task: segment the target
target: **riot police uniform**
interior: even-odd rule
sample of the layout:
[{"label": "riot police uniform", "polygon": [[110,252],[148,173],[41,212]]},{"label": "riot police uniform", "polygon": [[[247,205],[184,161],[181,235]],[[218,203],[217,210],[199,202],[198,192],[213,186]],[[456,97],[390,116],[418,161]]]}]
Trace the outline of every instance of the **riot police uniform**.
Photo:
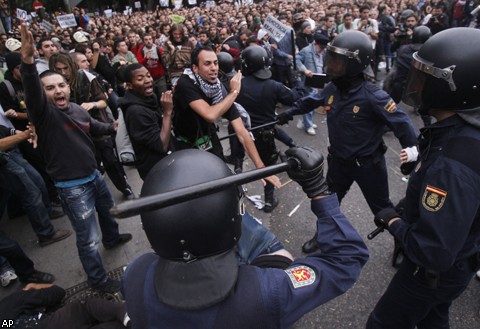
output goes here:
[{"label": "riot police uniform", "polygon": [[387,209],[377,214],[375,221],[378,226],[386,228],[400,242],[405,254],[405,259],[386,291],[369,317],[367,328],[397,329],[449,328],[448,313],[451,303],[464,291],[479,266],[480,226],[480,162],[478,156],[471,156],[480,152],[480,122],[477,114],[480,109],[480,64],[477,57],[480,50],[480,31],[466,28],[455,28],[441,32],[430,38],[414,56],[404,101],[408,104],[418,106],[437,118],[438,122],[423,129],[419,139],[420,159],[409,180],[404,217],[400,219],[394,211]]},{"label": "riot police uniform", "polygon": [[[292,179],[299,181],[306,194],[312,199],[312,210],[318,218],[317,225],[320,233],[318,240],[323,253],[294,261],[288,268],[262,268],[251,265],[238,265],[235,255],[235,247],[241,234],[238,192],[238,188],[231,184],[222,191],[196,199],[142,214],[142,222],[147,236],[155,252],[141,256],[128,265],[123,278],[123,293],[126,300],[127,310],[134,328],[240,328],[287,328],[307,312],[341,294],[353,285],[368,257],[368,252],[361,238],[341,212],[335,195],[329,195],[323,174],[323,157],[309,149],[287,149],[287,156],[299,162],[301,168],[288,173]],[[150,173],[142,189],[142,195],[147,196],[231,175],[224,162],[209,153],[196,150],[183,150],[172,154],[157,164]],[[203,175],[197,174],[200,167]]]},{"label": "riot police uniform", "polygon": [[[264,48],[259,46],[250,46],[241,52],[242,70],[242,74],[245,76],[242,81],[242,88],[236,101],[243,106],[250,116],[251,124],[252,125],[255,144],[261,158],[265,165],[268,166],[276,163],[278,159],[278,151],[275,144],[275,136],[276,132],[275,128],[276,116],[275,110],[277,103],[281,103],[285,105],[292,105],[298,97],[296,93],[279,82],[270,79],[271,73],[269,66],[268,55]],[[279,202],[274,196],[274,186],[268,181],[264,189],[265,197],[265,203],[264,212],[271,212]],[[273,124],[256,130],[255,128],[270,123]]]},{"label": "riot police uniform", "polygon": [[[307,113],[319,106],[325,106],[327,117],[328,134],[330,143],[329,150],[327,180],[331,191],[335,192],[341,201],[355,180],[359,186],[373,214],[380,210],[392,206],[389,195],[387,169],[384,155],[386,147],[381,138],[387,125],[399,140],[402,148],[416,146],[416,134],[408,116],[401,110],[388,94],[372,83],[364,80],[362,71],[369,65],[372,54],[370,39],[359,31],[347,31],[337,36],[327,47],[326,65],[328,74],[332,77],[332,81],[321,92],[303,98],[295,103],[294,107],[279,115],[279,120],[284,122],[294,115]],[[304,245],[303,252],[313,252],[316,248],[315,237]]]}]

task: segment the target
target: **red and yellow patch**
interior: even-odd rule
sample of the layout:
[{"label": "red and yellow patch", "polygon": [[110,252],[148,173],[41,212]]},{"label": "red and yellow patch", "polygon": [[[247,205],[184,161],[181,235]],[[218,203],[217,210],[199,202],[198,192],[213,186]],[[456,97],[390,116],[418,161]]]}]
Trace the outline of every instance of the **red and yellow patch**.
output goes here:
[{"label": "red and yellow patch", "polygon": [[291,268],[285,270],[291,281],[294,288],[299,288],[303,287],[308,286],[314,283],[316,279],[316,273],[310,267],[302,265],[303,266],[298,266]]},{"label": "red and yellow patch", "polygon": [[397,106],[394,100],[392,99],[390,99],[384,107],[387,112],[392,113],[396,112],[397,110]]},{"label": "red and yellow patch", "polygon": [[433,212],[437,211],[441,209],[446,199],[447,193],[447,192],[438,188],[428,185],[427,185],[424,192],[422,199],[422,204],[425,209],[429,211]]}]

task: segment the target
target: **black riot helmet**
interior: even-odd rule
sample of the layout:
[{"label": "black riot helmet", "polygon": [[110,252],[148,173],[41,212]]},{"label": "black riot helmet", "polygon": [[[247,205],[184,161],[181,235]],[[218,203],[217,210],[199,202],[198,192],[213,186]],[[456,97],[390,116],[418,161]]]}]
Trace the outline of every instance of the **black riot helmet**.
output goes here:
[{"label": "black riot helmet", "polygon": [[226,74],[230,73],[233,69],[234,68],[234,64],[233,57],[228,53],[223,51],[217,54],[219,69],[219,70]]},{"label": "black riot helmet", "polygon": [[412,43],[415,44],[422,44],[426,42],[432,35],[431,30],[426,26],[418,26],[413,29]]},{"label": "black riot helmet", "polygon": [[345,31],[334,38],[332,42],[327,45],[326,64],[326,71],[332,78],[349,77],[353,77],[358,75],[368,67],[372,59],[373,52],[371,40],[365,33],[358,31]]},{"label": "black riot helmet", "polygon": [[268,55],[266,51],[263,47],[256,45],[248,47],[242,51],[240,56],[242,64],[242,74],[247,75],[253,75],[258,78],[265,80],[270,78],[272,74],[269,68],[269,60]]},{"label": "black riot helmet", "polygon": [[480,30],[469,28],[452,28],[440,32],[428,39],[419,50],[413,54],[412,64],[406,88],[402,100],[409,105],[422,108],[426,111],[430,109],[440,109],[459,111],[480,107],[480,62],[478,58],[480,51]]},{"label": "black riot helmet", "polygon": [[[148,239],[154,251],[163,258],[181,262],[189,262],[225,252],[233,248],[241,235],[241,219],[239,201],[239,190],[235,185],[231,185],[218,192],[141,214],[142,224]],[[232,172],[220,158],[208,152],[197,150],[189,149],[175,152],[164,158],[152,168],[146,178],[140,194],[145,197],[230,176]]]}]

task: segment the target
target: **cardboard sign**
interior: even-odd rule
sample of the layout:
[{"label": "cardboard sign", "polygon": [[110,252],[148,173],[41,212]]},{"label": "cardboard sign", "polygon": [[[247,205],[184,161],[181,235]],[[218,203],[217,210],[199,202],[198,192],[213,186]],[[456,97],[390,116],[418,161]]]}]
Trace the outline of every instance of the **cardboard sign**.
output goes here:
[{"label": "cardboard sign", "polygon": [[274,39],[278,42],[284,37],[287,32],[290,33],[291,29],[292,28],[286,25],[285,25],[275,18],[273,16],[269,15],[266,19],[263,25],[263,29],[267,30],[270,37]]},{"label": "cardboard sign", "polygon": [[24,20],[24,21],[27,20],[28,13],[27,12],[27,11],[17,8],[16,11],[17,18]]},{"label": "cardboard sign", "polygon": [[56,17],[59,24],[61,28],[64,28],[77,26],[77,24],[75,19],[74,14],[68,14],[64,15],[61,15]]},{"label": "cardboard sign", "polygon": [[43,21],[39,23],[39,26],[44,29],[50,32],[54,30],[53,25],[48,22],[44,20]]}]

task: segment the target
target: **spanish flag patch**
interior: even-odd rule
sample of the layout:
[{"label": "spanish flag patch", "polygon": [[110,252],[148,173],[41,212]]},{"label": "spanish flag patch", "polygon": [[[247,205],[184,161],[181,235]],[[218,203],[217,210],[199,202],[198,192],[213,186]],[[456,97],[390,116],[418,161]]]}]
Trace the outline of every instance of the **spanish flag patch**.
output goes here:
[{"label": "spanish flag patch", "polygon": [[303,287],[308,286],[314,283],[316,279],[316,274],[313,269],[307,266],[302,265],[291,268],[286,269],[285,271],[289,277],[291,281],[294,288],[299,288]]},{"label": "spanish flag patch", "polygon": [[387,112],[392,113],[396,112],[397,111],[397,107],[395,101],[392,99],[390,99],[384,107]]},{"label": "spanish flag patch", "polygon": [[424,192],[422,199],[422,204],[425,209],[432,212],[435,212],[441,209],[445,201],[447,194],[447,192],[435,187],[428,185],[427,185]]}]

